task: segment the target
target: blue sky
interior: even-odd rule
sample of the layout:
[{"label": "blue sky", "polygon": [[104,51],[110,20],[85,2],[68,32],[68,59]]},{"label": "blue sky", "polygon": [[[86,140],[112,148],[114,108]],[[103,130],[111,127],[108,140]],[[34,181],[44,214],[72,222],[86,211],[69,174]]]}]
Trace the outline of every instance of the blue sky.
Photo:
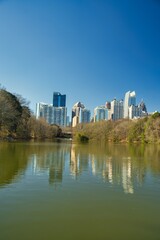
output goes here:
[{"label": "blue sky", "polygon": [[41,102],[52,103],[52,95],[55,90],[67,95],[67,101],[68,113],[70,116],[71,108],[75,102],[80,101],[93,112],[94,107],[104,104],[107,100],[111,100],[115,97],[122,100],[126,91],[131,90],[135,90],[137,95],[137,103],[143,98],[149,111],[160,110],[160,0],[65,0],[0,0],[0,83],[10,92],[20,94],[31,102],[29,107],[34,111],[37,102]]}]

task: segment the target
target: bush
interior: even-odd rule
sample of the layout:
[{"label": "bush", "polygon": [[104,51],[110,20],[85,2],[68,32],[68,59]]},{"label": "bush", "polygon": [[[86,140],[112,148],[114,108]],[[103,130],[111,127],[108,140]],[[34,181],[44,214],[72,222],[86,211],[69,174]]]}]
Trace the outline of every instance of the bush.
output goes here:
[{"label": "bush", "polygon": [[83,134],[79,133],[76,135],[76,140],[80,142],[88,142],[89,140],[89,138]]}]

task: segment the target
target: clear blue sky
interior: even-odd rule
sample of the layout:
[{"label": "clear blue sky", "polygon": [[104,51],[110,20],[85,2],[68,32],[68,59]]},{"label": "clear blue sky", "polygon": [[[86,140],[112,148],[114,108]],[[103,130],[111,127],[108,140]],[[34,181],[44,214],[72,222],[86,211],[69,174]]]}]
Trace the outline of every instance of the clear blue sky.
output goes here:
[{"label": "clear blue sky", "polygon": [[31,102],[30,107],[34,111],[37,102],[41,102],[52,103],[52,99],[53,91],[58,91],[67,95],[67,100],[68,114],[70,115],[71,107],[75,102],[80,101],[93,112],[94,107],[104,104],[108,100],[112,100],[115,96],[118,100],[124,98],[124,93],[129,90],[135,90],[137,95],[137,103],[143,98],[149,111],[160,110],[160,0],[26,0],[0,0],[0,83],[10,92],[20,94]]}]

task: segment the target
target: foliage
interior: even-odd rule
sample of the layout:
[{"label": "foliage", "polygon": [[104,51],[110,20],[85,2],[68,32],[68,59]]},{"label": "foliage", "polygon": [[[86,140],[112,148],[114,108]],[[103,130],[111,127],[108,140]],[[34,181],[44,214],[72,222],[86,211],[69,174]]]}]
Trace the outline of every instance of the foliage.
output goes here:
[{"label": "foliage", "polygon": [[123,119],[118,121],[103,121],[92,123],[84,124],[80,124],[73,129],[73,136],[77,141],[77,136],[84,136],[90,141],[114,142],[142,142],[140,143],[160,142],[160,118],[156,113],[156,117],[152,115],[152,116],[134,120],[127,120]]},{"label": "foliage", "polygon": [[17,98],[12,94],[3,89],[1,89],[0,92],[0,129],[3,133],[6,132],[10,133],[11,132],[15,133],[18,125],[19,124],[19,120],[21,116],[22,112],[22,108]]},{"label": "foliage", "polygon": [[37,120],[32,114],[28,106],[29,103],[21,96],[12,94],[4,89],[0,89],[0,138],[3,139],[7,139],[18,138],[22,139],[39,138],[52,138],[58,136],[58,135],[60,131],[58,126],[52,126],[47,123],[44,119],[41,119]]},{"label": "foliage", "polygon": [[59,128],[58,127],[53,125],[54,126],[49,125],[44,119],[38,119],[38,120],[34,117],[33,116],[29,119],[28,126],[30,130],[30,134],[32,138],[37,139],[42,138],[40,139],[50,138],[50,139],[55,137],[58,136],[59,130]]},{"label": "foliage", "polygon": [[89,138],[82,133],[78,133],[76,136],[77,141],[84,142],[88,142]]},{"label": "foliage", "polygon": [[145,120],[143,119],[139,119],[135,121],[130,129],[128,135],[128,141],[131,142],[145,142]]},{"label": "foliage", "polygon": [[160,113],[158,112],[154,112],[156,113],[152,114],[152,118],[155,118],[153,119],[160,117]]},{"label": "foliage", "polygon": [[152,116],[151,118],[150,116],[150,120],[149,118],[146,124],[145,135],[145,137],[147,142],[160,142],[160,117],[156,117],[156,118]]}]

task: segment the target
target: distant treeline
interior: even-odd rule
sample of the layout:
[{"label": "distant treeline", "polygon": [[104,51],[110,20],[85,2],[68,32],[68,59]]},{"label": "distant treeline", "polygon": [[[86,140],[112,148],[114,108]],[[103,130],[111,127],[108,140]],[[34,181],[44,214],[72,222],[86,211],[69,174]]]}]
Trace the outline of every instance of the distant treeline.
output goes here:
[{"label": "distant treeline", "polygon": [[[102,121],[94,123],[93,122],[84,124],[80,124],[73,128],[73,139],[84,142],[87,141],[119,142],[135,142],[152,143],[156,142],[160,143],[160,113],[156,112],[151,116],[139,119],[133,120],[126,120],[126,119],[115,121]],[[60,128],[55,125],[50,125],[43,119],[36,119],[32,113],[28,106],[29,104],[22,96],[15,94],[9,92],[4,89],[0,89],[0,139],[38,139],[53,138],[58,137],[63,135]]]},{"label": "distant treeline", "polygon": [[74,129],[73,133],[74,139],[75,139],[82,142],[89,141],[94,141],[101,142],[99,141],[108,142],[131,142],[152,143],[160,143],[160,113],[157,112],[150,116],[144,118],[133,120],[126,120],[126,119],[115,121],[103,121],[92,123],[84,124],[80,124],[76,127]]},{"label": "distant treeline", "polygon": [[47,123],[44,119],[41,119],[37,120],[33,115],[31,111],[28,106],[29,104],[22,96],[15,94],[13,94],[9,92],[4,89],[0,89],[0,139],[28,139],[35,138],[33,139],[40,138],[52,138],[56,137],[60,134],[60,130],[61,131],[59,127],[54,125],[52,126]]}]

